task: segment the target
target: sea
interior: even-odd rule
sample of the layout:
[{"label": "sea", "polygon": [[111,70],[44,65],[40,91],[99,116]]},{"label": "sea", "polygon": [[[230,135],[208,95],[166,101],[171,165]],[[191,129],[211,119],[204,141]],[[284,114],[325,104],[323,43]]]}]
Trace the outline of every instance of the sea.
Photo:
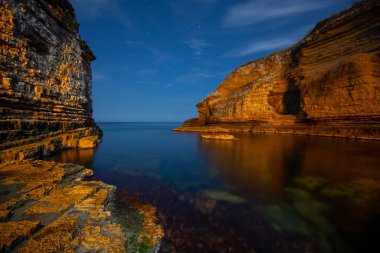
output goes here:
[{"label": "sea", "polygon": [[99,126],[104,132],[101,142],[96,149],[67,149],[46,159],[56,161],[83,165],[95,171],[93,178],[117,186],[118,191],[124,191],[137,196],[144,203],[148,203],[157,207],[157,215],[165,233],[159,252],[376,252],[380,252],[380,142],[326,137],[261,134],[235,134],[237,141],[204,140],[197,134],[171,131],[182,123],[113,123],[99,122]]}]

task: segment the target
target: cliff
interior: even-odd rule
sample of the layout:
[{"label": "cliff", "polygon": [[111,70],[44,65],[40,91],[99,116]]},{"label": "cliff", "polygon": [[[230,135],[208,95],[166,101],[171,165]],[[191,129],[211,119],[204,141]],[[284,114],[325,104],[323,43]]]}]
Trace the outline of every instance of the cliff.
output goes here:
[{"label": "cliff", "polygon": [[[78,32],[79,26],[75,18],[74,11],[68,0],[0,0],[0,194],[0,252],[125,252],[133,247],[146,252],[157,252],[163,232],[155,215],[156,210],[153,206],[135,201],[125,201],[130,196],[124,192],[120,198],[115,192],[116,188],[99,181],[86,181],[93,171],[77,165],[33,160],[68,147],[92,148],[97,144],[102,133],[92,119],[92,106],[91,61],[96,59],[87,45],[80,37]],[[123,208],[115,208],[120,201]]]},{"label": "cliff", "polygon": [[96,58],[87,45],[80,37],[78,32],[79,26],[75,18],[74,11],[70,3],[66,0],[34,0],[12,1],[1,0],[0,5],[0,134],[1,138],[0,147],[0,162],[19,159],[40,157],[60,149],[68,147],[93,147],[98,142],[101,132],[92,119],[92,105],[91,62]]},{"label": "cliff", "polygon": [[183,131],[226,132],[237,131],[288,133],[360,138],[380,139],[380,2],[376,0],[363,0],[349,9],[318,23],[312,31],[300,42],[288,49],[248,63],[239,67],[229,74],[214,92],[209,95],[197,105],[199,114],[198,118],[187,121],[184,126],[174,130]]}]

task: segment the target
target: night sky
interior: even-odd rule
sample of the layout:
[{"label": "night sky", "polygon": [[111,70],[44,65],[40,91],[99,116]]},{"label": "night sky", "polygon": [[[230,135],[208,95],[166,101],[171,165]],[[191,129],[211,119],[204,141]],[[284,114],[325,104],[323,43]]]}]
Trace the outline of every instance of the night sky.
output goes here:
[{"label": "night sky", "polygon": [[98,58],[93,63],[93,104],[95,120],[99,122],[109,121],[114,122],[151,122],[182,121],[197,115],[196,104],[216,88],[233,69],[247,62],[290,46],[306,35],[318,21],[351,6],[352,0],[234,0],[71,0],[80,24],[80,34],[88,43]]}]

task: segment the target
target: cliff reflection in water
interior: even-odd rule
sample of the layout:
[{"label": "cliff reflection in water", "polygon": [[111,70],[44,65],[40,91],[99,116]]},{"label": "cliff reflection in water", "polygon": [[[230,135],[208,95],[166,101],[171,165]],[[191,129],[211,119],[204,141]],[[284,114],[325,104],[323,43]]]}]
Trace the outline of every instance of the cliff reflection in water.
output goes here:
[{"label": "cliff reflection in water", "polygon": [[221,176],[231,185],[239,187],[248,196],[252,196],[255,198],[276,198],[280,197],[283,188],[287,180],[299,174],[302,169],[302,155],[296,158],[297,150],[302,151],[302,146],[296,146],[294,138],[275,140],[276,136],[256,136],[253,138],[244,138],[244,136],[239,136],[241,141],[217,141],[200,139],[200,151],[204,158],[217,169]]},{"label": "cliff reflection in water", "polygon": [[352,248],[361,249],[369,249],[374,246],[379,235],[380,193],[380,174],[379,167],[380,149],[372,147],[379,147],[379,143],[357,142],[343,139],[313,138],[292,136],[258,135],[253,136],[241,135],[239,142],[213,141],[200,139],[199,146],[204,158],[218,170],[221,176],[228,184],[237,188],[242,195],[256,203],[258,209],[265,218],[270,220],[275,230],[296,234],[311,238],[318,244],[320,252],[357,252]]},{"label": "cliff reflection in water", "polygon": [[71,148],[73,149],[68,149],[61,152],[47,159],[50,160],[57,160],[63,163],[73,163],[85,166],[88,168],[92,168],[93,161],[96,150],[95,148],[91,148],[83,149]]},{"label": "cliff reflection in water", "polygon": [[[165,236],[159,252],[223,252],[224,248],[237,252],[366,252],[378,244],[380,220],[380,143],[341,139],[275,135],[238,135],[239,141],[202,140],[198,134],[172,132],[173,124],[125,123],[103,123],[104,136],[103,141],[96,150],[67,150],[51,158],[57,161],[78,163],[93,169],[95,178],[117,186],[121,190],[137,194],[141,200],[157,206],[158,215],[165,229]],[[126,207],[119,206],[120,210]]]},{"label": "cliff reflection in water", "polygon": [[[380,160],[380,147],[379,143],[356,142],[352,140],[295,136],[261,135],[239,135],[240,141],[220,141],[199,139],[199,149],[203,159],[216,168],[223,178],[232,185],[237,186],[244,192],[255,198],[261,197],[266,199],[282,197],[284,187],[293,186],[297,177],[308,177],[322,178],[334,182],[347,182],[356,180],[360,178],[370,178],[374,180],[380,180],[380,172],[378,168]],[[368,146],[378,146],[379,150]]]}]

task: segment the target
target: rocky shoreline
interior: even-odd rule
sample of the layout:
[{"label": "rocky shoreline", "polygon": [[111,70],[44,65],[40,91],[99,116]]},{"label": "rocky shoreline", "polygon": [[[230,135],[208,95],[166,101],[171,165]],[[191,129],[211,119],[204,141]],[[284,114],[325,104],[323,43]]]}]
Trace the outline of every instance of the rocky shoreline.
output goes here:
[{"label": "rocky shoreline", "polygon": [[101,136],[99,128],[95,127],[96,128],[81,128],[70,131],[59,131],[46,134],[42,136],[26,138],[21,140],[17,140],[9,143],[0,144],[0,162],[2,163],[26,159],[41,158],[63,149],[72,148],[94,148],[100,141]]},{"label": "rocky shoreline", "polygon": [[345,138],[363,140],[380,141],[380,128],[375,124],[371,127],[362,128],[354,127],[344,127],[340,126],[338,127],[333,125],[329,126],[312,126],[304,125],[282,126],[276,126],[269,124],[241,123],[221,123],[219,124],[213,124],[201,126],[197,125],[192,126],[184,125],[173,129],[173,131],[182,132],[207,133],[216,134],[248,133],[255,134],[273,134],[296,135],[316,136],[323,137]]},{"label": "rocky shoreline", "polygon": [[125,252],[126,236],[121,226],[114,222],[108,206],[116,188],[99,181],[84,181],[84,179],[92,175],[92,171],[82,166],[35,160],[25,160],[25,161],[5,163],[0,166],[0,198],[1,202],[0,209],[0,251],[27,252],[56,252],[64,250],[68,252],[92,252],[96,251],[111,252]]},{"label": "rocky shoreline", "polygon": [[138,252],[158,252],[164,232],[156,217],[156,208],[152,205],[143,203],[133,195],[126,192],[116,192],[116,187],[99,181],[87,180],[93,175],[93,171],[78,165],[37,160],[25,160],[0,164],[0,252],[126,252],[130,250]]}]

